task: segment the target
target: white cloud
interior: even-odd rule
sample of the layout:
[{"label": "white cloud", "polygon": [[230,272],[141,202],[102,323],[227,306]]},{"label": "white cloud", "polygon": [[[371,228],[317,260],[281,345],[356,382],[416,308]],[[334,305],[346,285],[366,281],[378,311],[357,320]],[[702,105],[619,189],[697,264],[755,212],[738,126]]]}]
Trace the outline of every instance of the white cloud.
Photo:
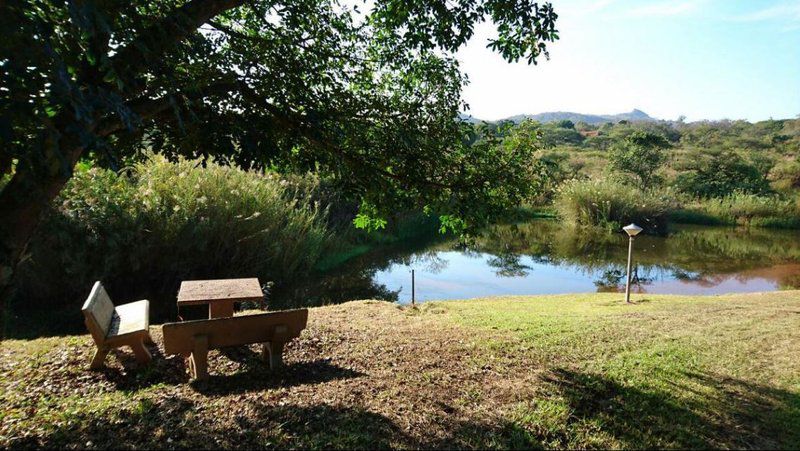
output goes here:
[{"label": "white cloud", "polygon": [[699,0],[688,0],[686,1],[666,1],[639,6],[632,9],[628,12],[629,15],[639,17],[655,17],[672,16],[684,14],[697,10],[702,2]]}]

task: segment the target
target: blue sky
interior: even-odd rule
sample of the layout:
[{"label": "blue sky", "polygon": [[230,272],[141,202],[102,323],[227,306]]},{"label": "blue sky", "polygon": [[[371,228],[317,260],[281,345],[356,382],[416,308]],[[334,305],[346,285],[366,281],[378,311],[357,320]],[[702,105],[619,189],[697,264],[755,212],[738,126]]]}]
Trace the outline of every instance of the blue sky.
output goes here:
[{"label": "blue sky", "polygon": [[478,118],[492,120],[520,113],[535,113],[547,111],[573,111],[585,113],[618,113],[638,108],[656,117],[670,120],[684,114],[688,120],[713,119],[745,119],[753,121],[774,118],[794,118],[800,114],[800,0],[552,0],[559,17],[557,25],[561,39],[550,47],[551,58],[531,67],[524,63],[508,64],[484,47],[493,30],[490,26],[478,27],[475,38],[456,55],[470,79],[463,96],[471,108],[469,113]]}]

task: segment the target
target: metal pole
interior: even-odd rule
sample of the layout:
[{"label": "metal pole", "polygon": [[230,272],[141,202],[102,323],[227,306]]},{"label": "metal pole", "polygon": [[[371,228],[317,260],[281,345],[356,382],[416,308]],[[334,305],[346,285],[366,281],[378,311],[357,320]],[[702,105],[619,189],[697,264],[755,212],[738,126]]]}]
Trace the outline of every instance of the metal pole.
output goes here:
[{"label": "metal pole", "polygon": [[413,268],[411,272],[412,278],[412,306],[415,306],[415,272]]},{"label": "metal pole", "polygon": [[628,260],[627,263],[627,272],[626,295],[626,303],[630,303],[630,294],[631,274],[632,258],[632,254],[633,242],[634,238],[631,236],[629,239]]}]

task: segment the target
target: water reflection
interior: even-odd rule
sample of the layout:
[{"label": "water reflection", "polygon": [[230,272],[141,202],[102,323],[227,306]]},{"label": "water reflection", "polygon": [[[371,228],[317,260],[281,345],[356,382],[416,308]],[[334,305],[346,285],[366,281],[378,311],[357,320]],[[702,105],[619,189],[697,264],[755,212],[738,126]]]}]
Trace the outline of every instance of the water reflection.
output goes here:
[{"label": "water reflection", "polygon": [[[410,268],[416,269],[417,300],[469,298],[494,295],[616,291],[624,290],[627,236],[565,229],[552,221],[539,220],[526,223],[491,227],[466,245],[453,240],[442,240],[376,251],[315,282],[298,287],[288,296],[309,305],[352,299],[376,298],[405,302],[410,299]],[[675,226],[668,237],[640,236],[635,242],[633,283],[635,292],[701,294],[765,291],[800,287],[800,232],[691,226]]]}]

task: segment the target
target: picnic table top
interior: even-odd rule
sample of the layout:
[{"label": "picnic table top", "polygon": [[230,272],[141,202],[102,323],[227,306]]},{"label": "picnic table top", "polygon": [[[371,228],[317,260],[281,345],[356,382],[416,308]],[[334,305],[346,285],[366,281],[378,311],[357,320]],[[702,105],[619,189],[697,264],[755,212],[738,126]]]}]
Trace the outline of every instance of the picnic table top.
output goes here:
[{"label": "picnic table top", "polygon": [[180,305],[203,304],[218,301],[254,301],[261,300],[263,296],[259,280],[256,278],[243,278],[241,279],[225,279],[182,281],[179,292],[177,303]]}]

